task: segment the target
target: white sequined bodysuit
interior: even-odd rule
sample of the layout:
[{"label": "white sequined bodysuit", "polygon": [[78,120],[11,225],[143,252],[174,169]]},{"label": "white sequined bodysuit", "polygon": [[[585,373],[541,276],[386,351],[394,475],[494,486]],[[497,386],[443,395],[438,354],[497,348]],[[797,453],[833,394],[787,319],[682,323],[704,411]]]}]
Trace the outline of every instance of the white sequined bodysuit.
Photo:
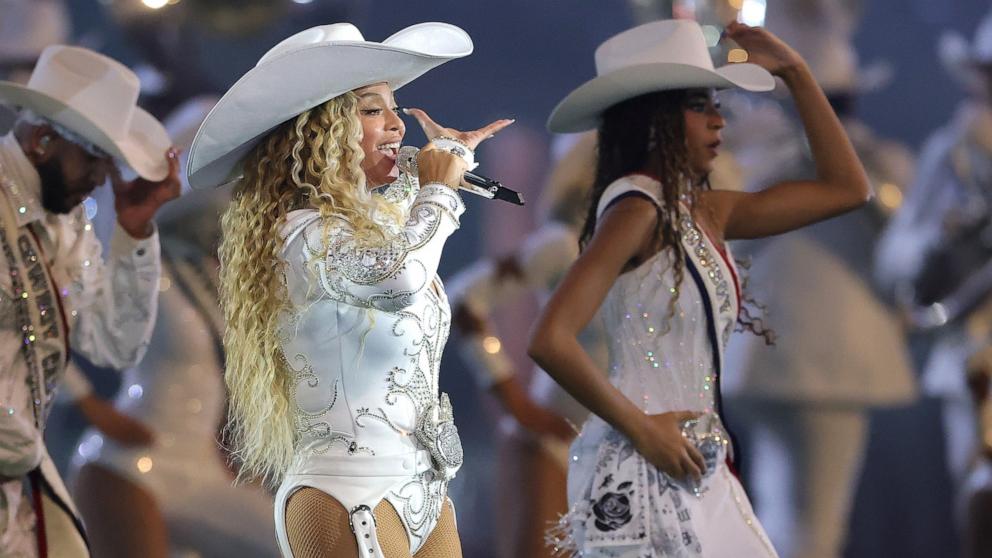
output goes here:
[{"label": "white sequined bodysuit", "polygon": [[[725,443],[707,455],[707,471],[697,495],[648,463],[626,438],[595,415],[588,420],[572,448],[568,482],[569,512],[563,523],[567,540],[559,541],[580,556],[680,557],[776,556],[737,480],[730,472],[725,460],[727,451]],[[647,414],[694,410],[718,417],[718,377],[723,349],[736,322],[740,297],[732,259],[707,237],[683,206],[682,223],[685,264],[682,283],[676,286],[671,250],[662,250],[633,270],[618,276],[599,310],[608,333],[610,381]],[[597,211],[600,215],[621,196],[643,196],[660,205],[660,183],[643,175],[630,175],[611,184],[603,194]],[[725,440],[719,418],[708,433]],[[678,294],[674,316],[668,316],[669,302],[677,290]]]},{"label": "white sequined bodysuit", "polygon": [[337,218],[321,219],[315,210],[292,211],[283,230],[287,285],[292,311],[283,318],[282,348],[294,377],[292,399],[296,408],[297,443],[295,463],[286,475],[276,498],[276,522],[280,545],[285,556],[292,556],[285,531],[285,503],[294,490],[307,486],[327,492],[351,512],[362,556],[380,556],[371,511],[383,498],[392,504],[406,527],[412,552],[416,552],[436,525],[446,496],[447,483],[461,464],[462,454],[448,399],[438,391],[439,362],[450,328],[450,308],[436,271],[446,239],[457,228],[464,205],[455,191],[443,185],[430,184],[418,190],[416,179],[403,174],[396,185],[414,193],[407,222],[384,243],[363,246],[353,237],[349,223]]}]

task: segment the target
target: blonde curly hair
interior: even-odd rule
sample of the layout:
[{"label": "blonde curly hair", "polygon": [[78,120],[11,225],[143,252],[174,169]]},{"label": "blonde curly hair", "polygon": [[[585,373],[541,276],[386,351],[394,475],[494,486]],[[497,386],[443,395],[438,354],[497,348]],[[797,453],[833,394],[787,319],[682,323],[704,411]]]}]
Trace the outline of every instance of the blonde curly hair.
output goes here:
[{"label": "blonde curly hair", "polygon": [[261,479],[276,485],[291,463],[296,439],[292,406],[290,399],[292,375],[282,353],[278,335],[281,319],[289,308],[279,232],[291,210],[309,208],[318,210],[325,224],[338,217],[347,221],[359,241],[375,242],[385,240],[385,224],[398,223],[402,217],[399,207],[370,192],[361,166],[364,156],[360,143],[363,132],[358,113],[358,97],[350,91],[301,114],[269,133],[245,160],[243,179],[236,185],[229,208],[222,217],[223,238],[220,247],[220,301],[227,324],[224,340],[226,355],[226,382],[230,398],[225,439],[240,467],[239,478]]}]

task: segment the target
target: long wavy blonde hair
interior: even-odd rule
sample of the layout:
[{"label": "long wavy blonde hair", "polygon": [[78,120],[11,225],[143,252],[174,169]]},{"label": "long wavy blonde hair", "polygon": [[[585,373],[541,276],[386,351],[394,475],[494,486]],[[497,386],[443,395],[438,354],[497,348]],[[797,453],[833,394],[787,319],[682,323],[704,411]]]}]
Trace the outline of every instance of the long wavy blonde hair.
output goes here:
[{"label": "long wavy blonde hair", "polygon": [[291,463],[296,438],[291,400],[292,374],[282,352],[278,336],[281,318],[289,308],[279,232],[290,210],[316,208],[326,224],[333,216],[346,219],[357,239],[372,242],[384,240],[383,222],[397,222],[401,218],[399,208],[368,190],[363,170],[362,127],[358,114],[358,97],[349,91],[297,116],[268,134],[246,159],[243,179],[236,185],[229,208],[222,217],[220,300],[227,325],[224,340],[226,355],[226,382],[230,396],[226,440],[240,466],[239,478],[256,478],[277,484]]}]

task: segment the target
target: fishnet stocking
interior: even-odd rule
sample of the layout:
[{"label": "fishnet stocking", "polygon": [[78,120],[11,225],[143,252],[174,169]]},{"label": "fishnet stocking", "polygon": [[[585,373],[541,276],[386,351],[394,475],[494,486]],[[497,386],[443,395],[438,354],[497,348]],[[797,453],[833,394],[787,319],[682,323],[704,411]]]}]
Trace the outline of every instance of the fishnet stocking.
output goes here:
[{"label": "fishnet stocking", "polygon": [[287,536],[294,558],[322,558],[330,556],[357,556],[358,552],[356,540],[349,526],[349,514],[337,500],[314,488],[302,488],[291,495],[286,504],[286,528]]},{"label": "fishnet stocking", "polygon": [[[336,499],[315,488],[305,487],[293,493],[286,504],[286,532],[294,558],[352,557],[358,555],[357,541],[349,526],[349,513]],[[395,509],[385,499],[374,510],[377,538],[386,558],[461,558],[462,554],[453,510],[450,500],[445,502],[439,522],[415,556],[411,555],[407,533]]]},{"label": "fishnet stocking", "polygon": [[386,558],[411,558],[409,538],[398,514],[391,504],[384,499],[376,507],[374,511],[376,522],[376,536]]},{"label": "fishnet stocking", "polygon": [[446,499],[439,519],[437,524],[414,558],[462,558],[462,553],[453,506],[450,500]]}]

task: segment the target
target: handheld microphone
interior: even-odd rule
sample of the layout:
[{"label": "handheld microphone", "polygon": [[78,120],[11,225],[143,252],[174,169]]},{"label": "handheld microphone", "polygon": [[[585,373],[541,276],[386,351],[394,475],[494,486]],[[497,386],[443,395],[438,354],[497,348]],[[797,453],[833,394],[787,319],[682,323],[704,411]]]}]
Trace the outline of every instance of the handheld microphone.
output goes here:
[{"label": "handheld microphone", "polygon": [[[526,205],[523,196],[519,193],[504,186],[498,181],[467,170],[464,175],[465,185],[458,186],[460,190],[491,199],[497,199],[522,206]],[[413,146],[403,146],[399,151],[397,157],[397,166],[404,172],[416,174],[416,160],[420,149]]]}]

